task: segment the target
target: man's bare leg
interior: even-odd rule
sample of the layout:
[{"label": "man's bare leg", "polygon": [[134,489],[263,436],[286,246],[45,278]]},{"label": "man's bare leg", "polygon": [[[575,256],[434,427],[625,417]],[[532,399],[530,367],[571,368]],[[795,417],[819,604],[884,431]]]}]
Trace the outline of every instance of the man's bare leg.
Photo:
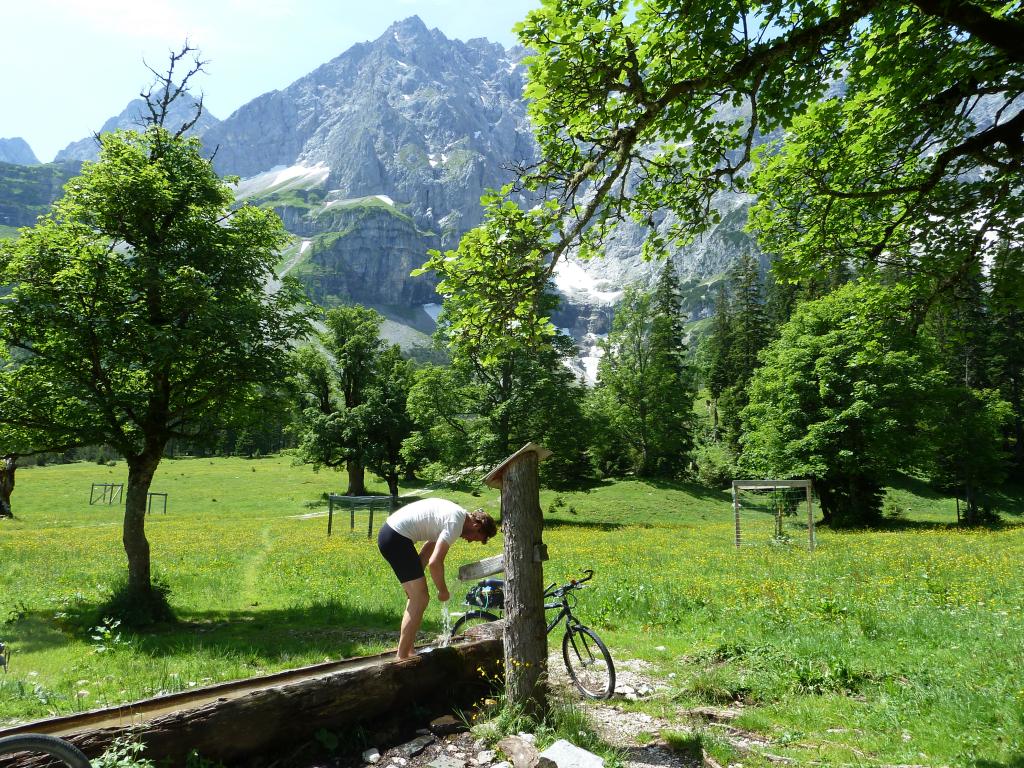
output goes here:
[{"label": "man's bare leg", "polygon": [[412,656],[416,637],[429,600],[429,596],[425,577],[403,583],[402,585],[407,595],[407,604],[402,620],[397,658],[404,659]]}]

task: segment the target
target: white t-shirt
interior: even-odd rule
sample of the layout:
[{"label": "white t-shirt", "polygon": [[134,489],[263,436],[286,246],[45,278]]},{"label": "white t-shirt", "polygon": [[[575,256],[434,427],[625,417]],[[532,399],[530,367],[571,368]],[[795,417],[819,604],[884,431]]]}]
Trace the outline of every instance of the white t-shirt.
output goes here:
[{"label": "white t-shirt", "polygon": [[427,541],[443,541],[451,545],[461,536],[466,516],[466,510],[453,502],[439,498],[427,498],[410,504],[391,514],[386,521],[393,530],[414,542]]}]

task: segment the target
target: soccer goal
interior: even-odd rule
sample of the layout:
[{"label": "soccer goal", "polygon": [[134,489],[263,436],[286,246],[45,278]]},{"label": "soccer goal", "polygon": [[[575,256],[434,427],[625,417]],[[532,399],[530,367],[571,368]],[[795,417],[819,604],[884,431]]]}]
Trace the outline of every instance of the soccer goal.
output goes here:
[{"label": "soccer goal", "polygon": [[813,488],[811,480],[734,480],[732,484],[732,494],[735,525],[735,547],[740,548],[743,543],[764,542],[787,543],[795,538],[791,533],[798,533],[802,538],[804,525],[800,521],[800,507],[806,503],[806,531],[810,551],[815,549],[815,536],[813,502]]}]

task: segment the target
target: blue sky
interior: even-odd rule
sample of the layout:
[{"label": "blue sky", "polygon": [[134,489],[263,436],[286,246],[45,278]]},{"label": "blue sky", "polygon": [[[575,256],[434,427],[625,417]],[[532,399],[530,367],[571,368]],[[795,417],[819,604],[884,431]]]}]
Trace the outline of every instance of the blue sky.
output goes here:
[{"label": "blue sky", "polygon": [[451,38],[485,37],[508,47],[516,42],[510,28],[530,9],[540,5],[540,0],[15,0],[4,7],[5,38],[0,46],[0,138],[23,137],[41,161],[48,163],[59,149],[94,132],[110,117],[119,113],[152,79],[142,60],[161,71],[170,49],[179,47],[186,36],[210,63],[196,82],[211,113],[222,119],[249,100],[269,90],[280,89],[357,43],[379,37],[392,22],[414,15]]}]

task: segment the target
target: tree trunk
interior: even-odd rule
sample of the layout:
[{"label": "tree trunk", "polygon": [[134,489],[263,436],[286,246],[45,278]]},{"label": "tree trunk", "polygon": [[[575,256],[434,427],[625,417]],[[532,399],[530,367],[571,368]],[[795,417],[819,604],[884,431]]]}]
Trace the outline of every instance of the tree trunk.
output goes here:
[{"label": "tree trunk", "polygon": [[15,474],[17,459],[17,455],[8,455],[0,458],[0,518],[12,518],[13,514],[11,504],[11,497],[15,484]]},{"label": "tree trunk", "polygon": [[348,484],[347,495],[352,496],[362,496],[366,495],[365,482],[365,470],[362,462],[355,460],[349,460],[346,465],[348,477]]},{"label": "tree trunk", "polygon": [[[62,735],[91,757],[98,757],[116,738],[129,737],[146,745],[145,755],[160,765],[189,765],[188,752],[196,750],[213,765],[294,765],[297,746],[313,741],[319,731],[357,735],[361,727],[374,728],[396,715],[412,718],[412,712],[437,711],[450,712],[452,706],[467,707],[492,692],[488,680],[496,678],[501,649],[500,640],[490,638],[443,648],[402,661],[395,660],[393,652],[374,657],[321,664],[238,682],[217,684],[118,707],[68,715],[15,729]],[[0,756],[0,767],[37,768],[54,765],[48,758],[23,756],[18,759]],[[297,764],[310,765],[313,758],[309,758]]]},{"label": "tree trunk", "polygon": [[543,519],[539,501],[538,458],[536,452],[527,452],[510,464],[502,476],[501,504],[503,520],[505,574],[505,624],[504,643],[507,699],[510,704],[521,706],[528,714],[541,715],[547,710],[545,683],[546,678],[547,642],[543,595],[543,567],[534,554],[542,543]]},{"label": "tree trunk", "polygon": [[1015,438],[1015,442],[1013,456],[1014,463],[1018,472],[1024,469],[1024,419],[1022,415],[1020,387],[1015,381],[1012,386],[1012,396],[1014,421],[1013,428]]},{"label": "tree trunk", "polygon": [[386,479],[392,500],[397,501],[399,490],[398,482],[399,480],[397,471],[392,471],[387,474]]},{"label": "tree trunk", "polygon": [[160,453],[147,451],[140,455],[128,457],[127,462],[129,470],[125,504],[125,511],[123,531],[123,542],[128,561],[128,587],[131,592],[141,595],[147,595],[151,590],[151,577],[150,548],[145,533],[145,520],[149,492],[154,474],[160,462]]}]

